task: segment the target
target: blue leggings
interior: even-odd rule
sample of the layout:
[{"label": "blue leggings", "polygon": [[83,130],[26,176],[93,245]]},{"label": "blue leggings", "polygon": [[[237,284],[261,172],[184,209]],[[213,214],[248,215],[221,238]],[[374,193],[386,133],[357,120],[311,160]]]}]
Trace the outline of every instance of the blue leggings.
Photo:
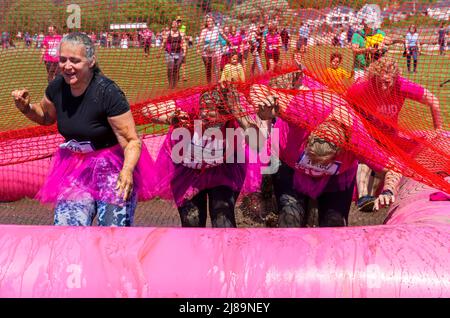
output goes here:
[{"label": "blue leggings", "polygon": [[410,71],[411,59],[411,58],[413,59],[413,63],[414,71],[416,71],[417,67],[418,52],[418,48],[416,47],[410,47],[408,51],[408,53],[406,57],[407,59],[407,65],[408,71]]},{"label": "blue leggings", "polygon": [[91,199],[82,199],[77,201],[69,200],[64,200],[58,201],[55,210],[54,225],[63,226],[91,226],[97,213],[98,215],[98,226],[132,226],[134,215],[137,203],[137,197],[134,193],[132,196],[123,206],[110,204],[102,201],[98,201]]}]

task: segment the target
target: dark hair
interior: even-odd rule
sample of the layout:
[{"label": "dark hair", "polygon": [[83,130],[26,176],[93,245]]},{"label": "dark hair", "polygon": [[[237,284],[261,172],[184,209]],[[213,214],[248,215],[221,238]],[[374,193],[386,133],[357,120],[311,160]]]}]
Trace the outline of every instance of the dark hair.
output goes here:
[{"label": "dark hair", "polygon": [[237,50],[236,49],[232,49],[234,50],[231,50],[230,55],[229,54],[230,58],[235,55],[238,55],[239,57],[239,54]]},{"label": "dark hair", "polygon": [[201,94],[200,99],[200,105],[206,105],[213,106],[219,112],[228,114],[232,112],[231,111],[228,103],[230,97],[233,98],[236,93],[231,89],[227,87],[223,88],[219,85]]},{"label": "dark hair", "polygon": [[335,58],[339,58],[340,63],[341,62],[343,58],[341,53],[337,52],[335,52],[331,54],[330,58],[330,62],[332,62]]}]

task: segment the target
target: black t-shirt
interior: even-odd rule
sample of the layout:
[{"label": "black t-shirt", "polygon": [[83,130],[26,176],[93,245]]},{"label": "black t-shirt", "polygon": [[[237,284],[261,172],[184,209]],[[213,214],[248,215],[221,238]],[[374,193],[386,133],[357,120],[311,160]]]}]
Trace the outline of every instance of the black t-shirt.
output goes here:
[{"label": "black t-shirt", "polygon": [[61,75],[57,76],[48,86],[45,93],[47,98],[56,106],[58,132],[68,141],[74,139],[79,142],[84,141],[91,141],[95,149],[100,149],[113,146],[118,143],[117,139],[107,119],[107,118],[123,114],[130,110],[130,107],[123,92],[113,81],[100,74],[95,74],[86,90],[81,96],[75,97],[72,94],[69,86]]}]

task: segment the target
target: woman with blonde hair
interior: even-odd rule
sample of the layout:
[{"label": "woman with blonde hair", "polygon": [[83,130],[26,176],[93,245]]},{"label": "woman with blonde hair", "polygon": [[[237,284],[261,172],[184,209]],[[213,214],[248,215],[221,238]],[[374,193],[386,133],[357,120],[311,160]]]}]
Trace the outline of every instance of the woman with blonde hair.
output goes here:
[{"label": "woman with blonde hair", "polygon": [[[396,128],[398,126],[399,114],[405,103],[406,99],[410,99],[429,107],[431,112],[434,128],[439,131],[443,129],[443,121],[440,112],[440,107],[438,98],[427,89],[420,85],[402,77],[398,64],[394,59],[387,57],[383,57],[369,66],[367,79],[355,83],[347,90],[347,100],[353,104],[356,110],[378,129],[390,135],[404,145],[405,149],[413,149],[415,146],[407,139],[399,137]],[[368,188],[371,171],[366,165],[360,165],[358,170],[357,185],[359,195],[358,206],[362,211],[371,211],[375,198],[370,192]]]}]

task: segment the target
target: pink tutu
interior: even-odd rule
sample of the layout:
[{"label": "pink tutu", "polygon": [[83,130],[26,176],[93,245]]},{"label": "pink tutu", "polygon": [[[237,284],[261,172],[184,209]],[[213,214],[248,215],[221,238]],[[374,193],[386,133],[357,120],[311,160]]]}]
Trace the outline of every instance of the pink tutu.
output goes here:
[{"label": "pink tutu", "polygon": [[[84,154],[76,153],[66,149],[59,149],[54,156],[51,166],[50,172],[44,184],[37,194],[36,199],[43,203],[50,203],[54,204],[60,200],[78,200],[86,197],[112,204],[119,205],[124,204],[123,198],[117,195],[116,186],[117,179],[123,165],[124,159],[124,152],[120,145],[117,145],[112,147]],[[144,144],[143,145],[141,155],[138,163],[134,171],[134,187],[133,191],[138,195],[138,200],[145,200],[150,197],[152,188],[154,181],[151,169],[152,161]]]},{"label": "pink tutu", "polygon": [[[154,181],[152,197],[159,198],[166,200],[174,201],[177,206],[181,206],[185,201],[191,199],[202,190],[219,186],[225,186],[230,187],[233,191],[240,192],[244,189],[244,183],[246,191],[253,191],[260,186],[260,180],[259,175],[255,173],[246,180],[248,163],[226,163],[203,169],[193,169],[173,162],[171,156],[170,133],[169,133],[153,165],[152,169],[154,176]],[[253,172],[257,171],[255,166],[252,170]]]}]

